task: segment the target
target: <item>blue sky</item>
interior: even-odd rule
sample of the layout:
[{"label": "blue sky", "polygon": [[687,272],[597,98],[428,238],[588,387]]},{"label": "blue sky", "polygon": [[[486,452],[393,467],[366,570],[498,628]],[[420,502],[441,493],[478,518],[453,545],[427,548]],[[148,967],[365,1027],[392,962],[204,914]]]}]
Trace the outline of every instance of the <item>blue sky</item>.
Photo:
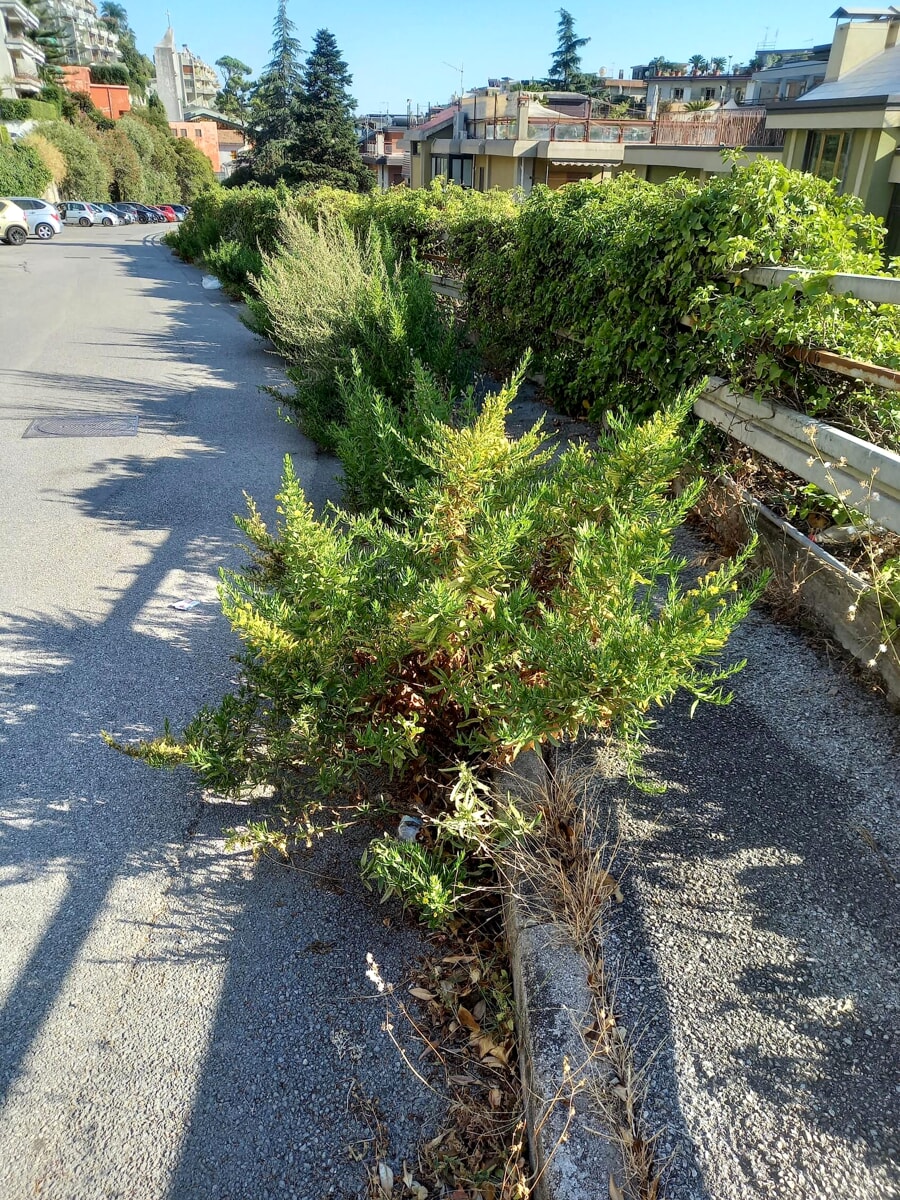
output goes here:
[{"label": "blue sky", "polygon": [[[306,49],[316,29],[324,25],[333,31],[354,76],[353,90],[362,111],[405,111],[408,98],[414,107],[444,100],[459,86],[459,74],[448,65],[463,66],[465,87],[483,85],[488,77],[544,75],[556,38],[558,0],[539,3],[535,0],[436,0],[396,0],[376,5],[364,0],[334,0],[329,6],[289,0],[289,12]],[[694,53],[729,56],[745,62],[765,39],[781,46],[804,46],[830,41],[835,23],[828,18],[838,4],[822,0],[642,0],[637,4],[568,2],[579,34],[593,39],[582,53],[585,70],[626,70],[659,54],[680,62]],[[268,58],[275,0],[163,0],[158,6],[143,0],[123,0],[141,49],[150,54],[165,30],[168,4],[177,40],[211,63],[225,54],[235,55],[258,70]]]}]

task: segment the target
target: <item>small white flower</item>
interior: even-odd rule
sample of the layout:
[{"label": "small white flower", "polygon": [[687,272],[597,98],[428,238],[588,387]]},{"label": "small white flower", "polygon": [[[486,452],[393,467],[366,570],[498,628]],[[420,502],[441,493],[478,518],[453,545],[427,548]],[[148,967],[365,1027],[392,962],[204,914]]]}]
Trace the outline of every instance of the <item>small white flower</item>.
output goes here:
[{"label": "small white flower", "polygon": [[877,664],[876,658],[873,658],[868,661],[866,665],[870,668],[874,668]]},{"label": "small white flower", "polygon": [[806,461],[806,465],[809,467],[813,466],[815,462],[814,456],[809,456]]},{"label": "small white flower", "polygon": [[871,499],[876,502],[879,502],[881,499],[880,493],[876,491],[871,492]]},{"label": "small white flower", "polygon": [[883,643],[879,645],[878,650],[879,654],[886,654],[888,649],[886,644]]},{"label": "small white flower", "polygon": [[847,611],[847,617],[849,621],[855,620],[857,613],[857,604],[852,604]]},{"label": "small white flower", "polygon": [[846,466],[847,462],[846,456],[841,456],[838,462],[838,466],[842,467]]},{"label": "small white flower", "polygon": [[830,461],[826,461],[823,463],[823,467],[827,470],[831,469],[833,465]]}]

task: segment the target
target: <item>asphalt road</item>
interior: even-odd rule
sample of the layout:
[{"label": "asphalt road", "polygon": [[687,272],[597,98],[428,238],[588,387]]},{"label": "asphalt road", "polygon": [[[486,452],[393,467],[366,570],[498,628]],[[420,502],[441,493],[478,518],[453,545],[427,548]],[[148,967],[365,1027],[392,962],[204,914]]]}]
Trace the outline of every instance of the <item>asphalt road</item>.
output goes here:
[{"label": "asphalt road", "polygon": [[[648,1133],[657,1133],[656,1161],[665,1171],[667,1200],[889,1200],[900,1197],[900,772],[896,713],[858,684],[839,659],[758,610],[737,630],[728,649],[732,660],[747,659],[746,669],[733,680],[734,701],[726,708],[700,706],[692,717],[689,700],[680,699],[661,713],[648,739],[645,768],[668,791],[652,795],[628,788],[606,746],[587,740],[580,752],[587,760],[599,749],[603,770],[592,786],[599,830],[615,845],[626,900],[612,909],[605,935],[606,968],[646,1086],[645,1122]],[[686,554],[703,548],[686,538]]]},{"label": "asphalt road", "polygon": [[[384,1025],[384,1007],[365,976],[369,952],[395,980],[422,949],[414,929],[386,918],[357,881],[360,836],[325,845],[301,872],[224,853],[222,829],[244,819],[245,809],[203,803],[189,777],[151,771],[105,748],[101,728],[127,738],[157,730],[167,715],[176,726],[227,687],[236,646],[215,602],[216,570],[242,560],[232,514],[242,511],[246,489],[270,515],[283,455],[289,451],[310,498],[318,504],[335,491],[335,465],[281,421],[258,385],[279,382],[277,361],[238,320],[236,308],[140,228],[72,230],[50,243],[0,248],[0,697],[5,726],[0,743],[0,1197],[4,1200],[264,1200],[268,1198],[360,1195],[369,1129],[355,1115],[354,1096],[379,1100],[391,1134],[391,1158],[397,1170],[435,1114],[435,1102],[402,1066]],[[32,421],[62,415],[138,417],[137,436],[24,437]],[[190,611],[170,607],[183,598],[201,601]]]}]

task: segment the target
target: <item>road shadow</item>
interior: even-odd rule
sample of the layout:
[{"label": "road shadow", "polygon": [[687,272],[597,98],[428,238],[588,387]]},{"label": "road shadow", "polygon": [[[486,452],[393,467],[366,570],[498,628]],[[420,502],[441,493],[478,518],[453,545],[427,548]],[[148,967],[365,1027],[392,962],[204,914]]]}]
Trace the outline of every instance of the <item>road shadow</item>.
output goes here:
[{"label": "road shadow", "polygon": [[[245,489],[271,519],[284,454],[289,451],[316,507],[338,496],[337,466],[281,420],[260,387],[279,375],[271,354],[240,325],[229,302],[201,291],[198,275],[149,242],[115,246],[117,270],[151,292],[166,316],[161,329],[112,331],[102,373],[0,370],[9,421],[63,411],[100,412],[116,404],[139,416],[140,437],[97,441],[92,464],[78,472],[55,471],[32,501],[58,510],[61,527],[72,531],[67,553],[44,558],[41,604],[32,598],[33,579],[21,578],[0,615],[0,695],[5,728],[0,743],[0,930],[14,949],[0,967],[0,1107],[24,1126],[0,1134],[21,1144],[0,1170],[0,1193],[68,1177],[73,1197],[101,1195],[104,1146],[90,1152],[81,1134],[67,1142],[67,1113],[80,1103],[90,1115],[98,1097],[118,1094],[103,1058],[111,1038],[94,1036],[108,1005],[123,1074],[136,1056],[147,1061],[142,1096],[179,1071],[196,1104],[168,1114],[165,1138],[182,1153],[144,1194],[237,1196],[228,1168],[217,1177],[209,1152],[226,1165],[230,1138],[252,1197],[262,1196],[264,1172],[305,1179],[304,1188],[351,1178],[322,1165],[321,1145],[342,1156],[334,1141],[347,1114],[346,1082],[358,1076],[369,1095],[400,1096],[402,1145],[407,1149],[428,1106],[403,1074],[365,974],[367,952],[379,956],[395,974],[420,951],[419,935],[375,907],[356,879],[359,845],[339,843],[333,867],[344,878],[341,895],[318,889],[319,876],[254,866],[222,851],[221,829],[243,818],[244,809],[205,806],[200,791],[184,774],[158,774],[109,750],[99,738],[103,728],[126,740],[159,732],[166,717],[177,730],[203,703],[215,703],[232,683],[237,645],[215,603],[217,571],[245,561],[232,515],[243,510]],[[197,1046],[185,1048],[186,1067],[142,1042],[122,1014],[161,966],[208,971],[218,979]],[[109,995],[94,995],[96,1012],[75,1018],[70,1045],[45,1045],[80,976],[103,990],[106,971]],[[350,1046],[364,1045],[365,1064],[341,1057],[326,1035],[337,1012]],[[139,385],[117,375],[116,354],[153,363],[152,376]],[[336,948],[325,958],[301,953],[311,921]],[[280,1135],[305,1112],[310,1137],[296,1153]],[[132,1139],[159,1143],[163,1127],[149,1117],[131,1130]],[[84,548],[108,560],[94,581],[81,579]],[[329,1063],[332,1100],[318,1098],[325,1081],[316,1056]],[[45,1089],[45,1103],[23,1110],[26,1094]],[[65,1082],[44,1077],[53,1062],[64,1065]],[[51,1122],[56,1134],[32,1133],[31,1121]],[[199,600],[189,612],[171,608],[185,597]],[[98,946],[97,930],[109,928],[113,939]],[[28,513],[13,515],[28,537]],[[295,916],[278,924],[279,904]],[[357,1183],[361,1168],[343,1156]],[[347,1013],[367,1012],[352,1028]],[[110,1127],[127,1118],[113,1111]]]},{"label": "road shadow", "polygon": [[636,1038],[638,1066],[647,1073],[647,1132],[659,1131],[658,1160],[668,1162],[673,1196],[721,1195],[722,1178],[708,1179],[710,1153],[728,1158],[746,1196],[768,1195],[786,1161],[808,1179],[812,1195],[830,1172],[829,1155],[837,1144],[883,1179],[900,1182],[900,1096],[895,1086],[898,1055],[897,1022],[898,910],[896,881],[885,858],[867,842],[859,817],[872,798],[819,758],[798,753],[796,740],[782,735],[774,707],[768,720],[742,698],[742,688],[756,685],[737,677],[734,702],[724,709],[701,706],[691,718],[689,699],[679,699],[664,710],[648,738],[644,765],[653,780],[668,785],[664,795],[650,795],[629,785],[605,746],[586,738],[573,752],[573,761],[591,773],[590,802],[617,853],[627,899],[611,912],[605,939],[607,965],[626,1026]]}]

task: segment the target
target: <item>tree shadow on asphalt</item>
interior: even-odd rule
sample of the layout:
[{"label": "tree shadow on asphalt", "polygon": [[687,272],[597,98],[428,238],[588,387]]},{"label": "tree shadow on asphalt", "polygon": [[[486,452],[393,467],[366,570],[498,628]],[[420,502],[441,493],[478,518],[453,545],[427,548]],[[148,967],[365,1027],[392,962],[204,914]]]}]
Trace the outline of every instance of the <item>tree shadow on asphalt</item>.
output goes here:
[{"label": "tree shadow on asphalt", "polygon": [[[167,716],[178,729],[203,702],[216,702],[230,684],[236,645],[214,601],[216,568],[244,560],[230,514],[242,511],[244,487],[271,514],[284,451],[291,449],[316,505],[337,494],[336,467],[281,421],[257,385],[271,378],[272,360],[236,323],[227,301],[200,291],[199,277],[155,246],[135,243],[116,247],[126,273],[154,281],[154,294],[171,302],[169,332],[129,334],[138,355],[166,364],[158,380],[139,386],[102,376],[4,372],[0,386],[15,399],[5,415],[23,419],[62,410],[107,411],[124,389],[144,435],[178,436],[179,445],[126,448],[95,442],[97,461],[77,491],[49,484],[39,499],[109,527],[109,578],[87,612],[66,608],[66,579],[59,580],[59,604],[53,612],[28,610],[28,580],[21,582],[22,604],[0,617],[5,656],[0,685],[6,729],[1,745],[0,895],[10,902],[7,937],[13,937],[22,903],[43,915],[31,924],[35,937],[0,984],[0,1104],[9,1103],[28,1076],[41,1039],[99,922],[107,916],[114,888],[156,872],[166,880],[164,913],[115,912],[128,943],[149,938],[138,958],[142,968],[160,962],[219,966],[222,987],[207,1030],[208,1050],[194,1084],[195,1110],[183,1112],[173,1143],[182,1145],[169,1181],[170,1197],[262,1197],[275,1177],[323,1190],[350,1177],[334,1170],[349,1081],[359,1075],[371,1094],[398,1095],[403,1144],[410,1146],[427,1105],[396,1064],[379,1008],[365,979],[367,950],[397,972],[416,955],[421,942],[410,928],[384,924],[356,878],[356,843],[337,844],[323,874],[341,876],[342,894],[320,889],[312,876],[248,864],[222,853],[220,829],[243,820],[247,810],[227,805],[204,808],[199,790],[181,774],[160,774],[111,752],[99,739],[103,727],[126,739],[156,733]],[[339,1013],[349,1044],[365,1046],[366,1063],[344,1062],[325,1037]],[[193,588],[205,597],[197,610],[176,612],[169,605]],[[70,1062],[70,1105],[78,1102],[80,1064]],[[149,1120],[132,1137],[170,1137]],[[323,959],[297,943],[336,943]],[[122,960],[94,947],[92,963],[111,965]],[[305,1108],[312,1138],[298,1133],[298,1114]],[[322,936],[306,937],[312,916]],[[135,553],[117,554],[120,537]]]},{"label": "tree shadow on asphalt", "polygon": [[[736,700],[725,709],[702,706],[691,720],[688,700],[679,699],[664,711],[648,739],[645,768],[669,789],[658,797],[630,788],[621,777],[594,778],[592,800],[620,846],[620,869],[630,881],[626,903],[609,915],[608,948],[628,1029],[639,1032],[639,1061],[648,1065],[650,1127],[668,1127],[660,1138],[661,1156],[675,1155],[670,1177],[677,1196],[707,1196],[690,1128],[697,1128],[697,1106],[731,1081],[757,1096],[780,1134],[790,1141],[798,1121],[852,1146],[852,1154],[889,1176],[899,1157],[900,1108],[895,1080],[898,1047],[896,1041],[897,891],[889,872],[860,835],[859,812],[867,797],[780,737],[778,727],[741,702],[742,678],[735,679]],[[739,1142],[732,1148],[752,1194],[783,1151]],[[697,1000],[672,1011],[672,985],[695,986]],[[710,1031],[721,1031],[720,1062],[691,1061],[690,1051],[707,1058]],[[681,1090],[686,1078],[696,1092],[693,1115],[686,1118]],[[585,768],[597,744],[584,741],[575,759]],[[815,1152],[795,1144],[798,1163]],[[686,948],[698,958],[679,962]],[[763,1028],[767,1044],[755,1036]]]}]

